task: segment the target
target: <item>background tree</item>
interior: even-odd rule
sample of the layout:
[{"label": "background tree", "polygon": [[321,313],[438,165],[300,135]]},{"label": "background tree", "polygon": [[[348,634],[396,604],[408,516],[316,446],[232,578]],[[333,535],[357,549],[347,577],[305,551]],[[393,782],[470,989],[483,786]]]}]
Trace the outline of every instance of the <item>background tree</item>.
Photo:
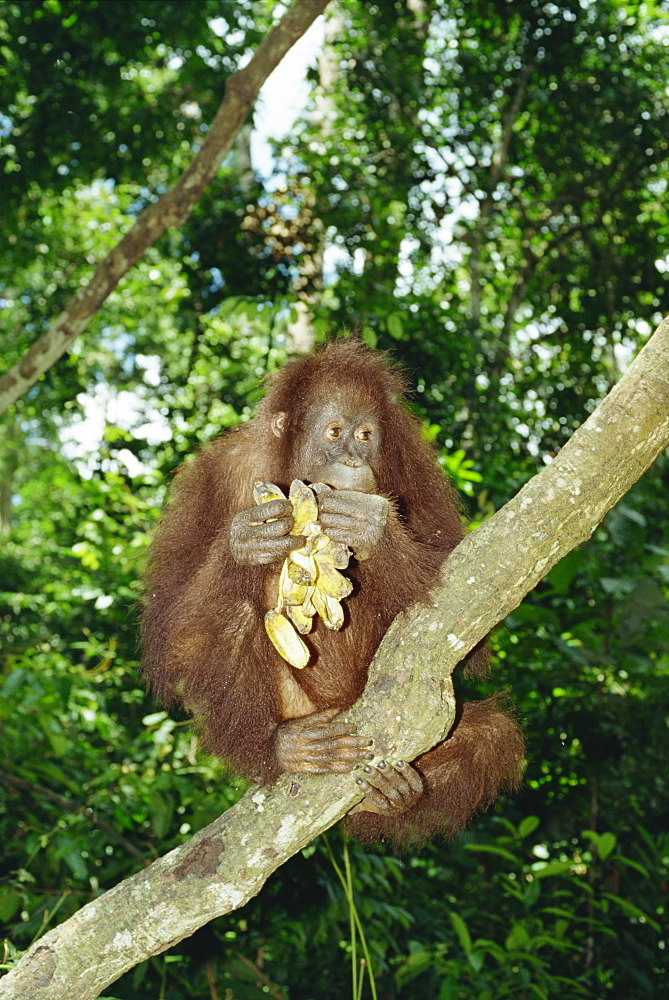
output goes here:
[{"label": "background tree", "polygon": [[[3,780],[1,918],[7,925],[8,952],[210,820],[240,793],[216,762],[197,756],[185,722],[156,711],[137,681],[134,606],[141,555],[163,497],[165,477],[196,445],[250,414],[260,376],[281,362],[298,303],[306,303],[315,336],[356,326],[368,342],[392,350],[415,373],[415,403],[478,520],[495,510],[554,453],[604,393],[667,306],[667,10],[662,4],[498,2],[347,2],[334,12],[342,28],[328,31],[328,73],[312,71],[313,97],[301,123],[277,147],[273,174],[250,176],[242,142],[231,152],[185,226],[162,237],[130,272],[72,348],[7,414],[0,428],[0,623],[4,680],[0,705]],[[628,494],[589,543],[562,562],[496,635],[496,681],[512,688],[526,722],[532,752],[524,795],[482,818],[462,842],[404,858],[351,846],[357,908],[384,994],[408,997],[598,996],[606,990],[659,998],[667,970],[661,925],[666,877],[666,728],[669,556],[666,457]],[[3,363],[19,359],[147,204],[171,185],[190,161],[221,98],[223,81],[254,49],[283,8],[280,4],[29,1],[0,6],[1,67]],[[281,869],[259,898],[116,984],[117,997],[234,995],[341,995],[349,979],[340,954],[350,947],[347,902],[321,842]]]}]

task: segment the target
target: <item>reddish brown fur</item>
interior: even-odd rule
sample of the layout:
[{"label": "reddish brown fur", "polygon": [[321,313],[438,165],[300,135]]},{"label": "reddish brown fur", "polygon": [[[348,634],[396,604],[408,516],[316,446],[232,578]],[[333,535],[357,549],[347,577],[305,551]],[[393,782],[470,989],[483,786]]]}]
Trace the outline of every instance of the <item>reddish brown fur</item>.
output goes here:
[{"label": "reddish brown fur", "polygon": [[[162,701],[181,700],[199,719],[204,748],[228,760],[240,774],[268,783],[279,775],[272,747],[277,725],[285,719],[329,707],[350,708],[364,689],[369,662],[394,616],[410,604],[425,598],[436,580],[442,562],[464,534],[455,493],[439,468],[433,449],[422,440],[420,424],[400,403],[405,383],[387,360],[355,340],[334,342],[315,356],[296,357],[276,374],[255,418],[212,443],[176,474],[172,496],[151,549],[147,580],[147,600],[142,622],[145,672],[152,688]],[[228,542],[233,515],[253,505],[252,491],[255,480],[273,481],[285,489],[301,473],[292,460],[311,404],[334,396],[350,387],[380,418],[383,457],[376,472],[379,492],[392,499],[396,509],[372,558],[346,571],[355,583],[354,594],[345,601],[346,624],[339,634],[325,629],[320,621],[306,639],[317,655],[313,664],[298,672],[284,664],[266,637],[262,619],[268,606],[266,580],[276,567],[241,566],[232,559]],[[519,728],[494,699],[464,706],[449,739],[414,762],[424,777],[426,792],[415,808],[393,819],[366,812],[349,817],[347,827],[362,839],[386,838],[407,843],[423,840],[439,831],[449,835],[463,829],[476,811],[493,801],[501,789],[518,787],[524,746]],[[281,410],[288,414],[282,438],[271,432],[271,416]],[[471,668],[481,674],[488,663],[485,649],[470,658]]]}]

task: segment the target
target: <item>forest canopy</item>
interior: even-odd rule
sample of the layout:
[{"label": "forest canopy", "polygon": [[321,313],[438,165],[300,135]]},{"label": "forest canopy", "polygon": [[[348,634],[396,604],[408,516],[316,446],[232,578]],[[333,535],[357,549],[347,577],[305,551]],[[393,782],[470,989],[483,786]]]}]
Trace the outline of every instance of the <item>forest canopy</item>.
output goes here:
[{"label": "forest canopy", "polygon": [[[478,526],[546,465],[615,383],[668,308],[669,9],[665,3],[416,0],[332,1],[270,80],[191,214],[149,246],[62,356],[0,417],[0,847],[0,910],[7,965],[42,932],[218,816],[244,789],[217,761],[200,753],[186,716],[161,710],[145,692],[138,672],[137,605],[144,556],[174,469],[205,442],[252,415],[265,378],[291,354],[353,330],[371,347],[390,351],[410,375],[411,403]],[[589,541],[564,559],[492,637],[495,662],[491,686],[511,691],[527,731],[530,753],[523,791],[480,818],[461,840],[404,856],[350,843],[344,855],[380,996],[411,998],[660,997],[666,976],[668,596],[669,572],[668,466],[666,453],[614,509]],[[205,143],[229,78],[246,64],[290,5],[246,0],[7,0],[0,4],[0,310],[1,376],[37,343],[145,210],[172,188]],[[342,836],[335,829],[282,867],[257,899],[128,974],[112,987],[114,997],[316,997],[350,990],[350,909],[335,866],[344,865]],[[282,109],[299,91],[294,118]]]}]

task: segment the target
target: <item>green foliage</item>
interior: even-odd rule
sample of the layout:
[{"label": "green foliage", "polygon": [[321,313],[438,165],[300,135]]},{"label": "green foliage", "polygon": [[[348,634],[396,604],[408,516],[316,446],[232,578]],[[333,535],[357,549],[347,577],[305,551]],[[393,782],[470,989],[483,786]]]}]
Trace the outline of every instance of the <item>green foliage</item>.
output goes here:
[{"label": "green foliage", "polygon": [[[583,967],[579,957],[584,950],[623,940],[629,932],[629,921],[649,928],[649,938],[662,932],[647,907],[635,907],[608,888],[628,859],[596,853],[575,839],[571,844],[553,845],[554,858],[546,843],[533,835],[542,829],[537,816],[527,816],[517,827],[504,820],[506,831],[487,842],[466,841],[462,850],[480,858],[486,884],[480,888],[497,903],[493,911],[478,894],[458,893],[458,902],[442,916],[447,928],[431,935],[432,945],[423,938],[409,943],[408,955],[399,966],[395,979],[404,996],[412,996],[410,984],[420,978],[431,978],[433,993],[418,994],[442,997],[590,997],[621,982],[596,965]],[[616,843],[612,833],[601,834],[598,845]],[[630,995],[634,995],[634,975],[631,967]],[[652,991],[652,981],[646,977],[646,987]]]},{"label": "green foliage", "polygon": [[[297,178],[307,187],[339,256],[336,302],[325,305],[331,323],[360,326],[367,340],[397,351],[416,374],[422,412],[441,426],[449,447],[465,444],[469,456],[483,464],[492,483],[505,481],[503,463],[511,452],[519,480],[530,474],[538,455],[549,456],[561,446],[599,395],[616,379],[617,359],[633,348],[667,304],[666,268],[667,102],[655,83],[666,75],[666,12],[616,3],[550,5],[524,0],[514,3],[434,3],[428,27],[416,22],[403,2],[346,6],[346,29],[337,40],[337,55],[346,69],[331,96],[338,117],[325,137],[317,117],[297,132]],[[496,506],[505,495],[495,490]]]},{"label": "green foliage", "polygon": [[[330,44],[332,78],[278,149],[274,177],[249,176],[237,146],[185,226],[166,235],[129,273],[84,334],[0,423],[0,907],[7,968],[38,934],[207,823],[236,800],[242,788],[219,764],[198,754],[189,721],[161,709],[144,691],[138,669],[136,613],[142,560],[173,469],[200,444],[250,415],[261,394],[260,381],[282,363],[297,311],[306,305],[317,338],[355,327],[369,346],[390,349],[406,368],[414,390],[412,402],[477,523],[492,513],[553,455],[606,391],[667,305],[667,15],[660,4],[495,2],[384,3],[338,4],[343,24]],[[620,996],[657,1000],[666,992],[667,756],[669,529],[666,513],[669,466],[665,455],[608,517],[589,542],[562,561],[494,636],[494,687],[509,687],[527,729],[530,754],[523,794],[479,819],[462,841],[405,858],[348,843],[335,830],[279,870],[256,900],[124,976],[107,994],[125,1000],[215,996],[309,998],[372,994],[360,957],[380,998],[484,1000]],[[174,182],[203,140],[229,76],[283,9],[280,3],[142,0],[10,0],[0,6],[0,161],[5,238],[0,253],[3,363],[13,364],[48,326],[149,202]]]}]

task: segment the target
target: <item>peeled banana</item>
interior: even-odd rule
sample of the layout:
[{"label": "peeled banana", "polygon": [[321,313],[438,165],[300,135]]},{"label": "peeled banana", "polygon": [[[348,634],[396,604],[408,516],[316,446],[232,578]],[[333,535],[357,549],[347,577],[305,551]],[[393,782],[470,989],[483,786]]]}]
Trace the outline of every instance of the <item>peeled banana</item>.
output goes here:
[{"label": "peeled banana", "polygon": [[[339,631],[345,620],[340,601],[352,592],[352,583],[338,571],[348,567],[350,551],[344,544],[334,542],[322,531],[318,521],[318,496],[330,490],[325,484],[305,485],[301,480],[293,480],[288,497],[292,501],[294,523],[290,534],[305,536],[306,540],[302,547],[292,551],[283,563],[279,580],[277,606],[265,614],[265,628],[268,636],[280,655],[293,666],[300,669],[306,666],[310,656],[308,648],[298,633],[306,634],[311,631],[314,616],[318,614],[327,628]],[[279,487],[271,483],[257,482],[252,492],[257,505],[286,497]]]},{"label": "peeled banana", "polygon": [[308,648],[291,624],[278,610],[269,610],[265,616],[265,629],[270,639],[280,655],[295,667],[304,668],[307,664],[310,656]]},{"label": "peeled banana", "polygon": [[316,525],[318,517],[318,506],[315,495],[311,489],[299,480],[294,480],[290,486],[289,497],[293,505],[293,512],[294,524],[290,534],[297,535],[310,535],[315,531],[320,532]]}]

